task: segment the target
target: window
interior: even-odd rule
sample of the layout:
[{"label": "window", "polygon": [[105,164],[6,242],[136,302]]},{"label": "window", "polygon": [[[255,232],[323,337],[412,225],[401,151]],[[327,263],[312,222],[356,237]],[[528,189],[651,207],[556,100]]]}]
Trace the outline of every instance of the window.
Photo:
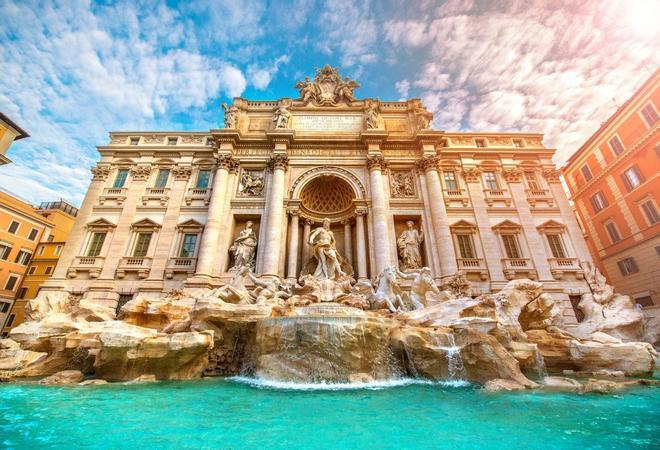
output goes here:
[{"label": "window", "polygon": [[540,190],[541,188],[538,182],[538,180],[535,173],[530,171],[524,173],[525,178],[529,189],[532,190]]},{"label": "window", "polygon": [[54,237],[53,235],[49,235],[47,239],[47,242],[52,242],[54,241]]},{"label": "window", "polygon": [[184,234],[183,236],[181,248],[179,254],[180,257],[186,258],[190,258],[194,257],[196,246],[197,234]]},{"label": "window", "polygon": [[22,265],[28,265],[31,255],[30,251],[25,250],[21,249],[23,250],[20,250],[16,257],[14,262],[18,263]]},{"label": "window", "polygon": [[14,234],[18,231],[20,225],[19,222],[13,221],[9,224],[8,232]]},{"label": "window", "polygon": [[91,257],[95,257],[100,255],[104,242],[107,233],[103,232],[94,232],[91,237],[86,254],[86,256]]},{"label": "window", "polygon": [[609,145],[613,152],[615,156],[619,155],[623,153],[624,149],[623,145],[618,137],[619,136],[614,136],[608,141]]},{"label": "window", "polygon": [[648,126],[653,126],[659,119],[658,113],[656,111],[652,104],[647,104],[641,111],[641,113]]},{"label": "window", "polygon": [[7,321],[6,326],[7,327],[13,326],[12,325],[13,323],[15,318],[15,314],[10,314],[10,315]]},{"label": "window", "polygon": [[26,297],[27,291],[28,290],[27,287],[24,287],[20,288],[18,293],[17,295],[17,299],[23,299]]},{"label": "window", "polygon": [[586,182],[590,181],[593,177],[588,165],[587,166],[586,164],[581,167],[581,171],[584,177]]},{"label": "window", "polygon": [[476,258],[476,253],[475,253],[471,234],[457,234],[456,236],[461,257],[462,258],[472,259]]},{"label": "window", "polygon": [[164,188],[167,186],[167,182],[169,177],[170,170],[168,169],[160,169],[157,176],[154,187],[159,188]]},{"label": "window", "polygon": [[36,270],[36,266],[31,266],[28,271],[28,275],[32,275],[35,274]]},{"label": "window", "polygon": [[591,203],[593,208],[596,213],[608,206],[607,200],[606,199],[601,191],[599,191],[590,198]]},{"label": "window", "polygon": [[11,304],[9,303],[4,302],[0,302],[0,311],[1,313],[5,313],[8,312]]},{"label": "window", "polygon": [[639,271],[638,267],[635,261],[632,257],[629,257],[624,259],[617,262],[617,264],[623,276],[627,276],[631,274],[635,273]]},{"label": "window", "polygon": [[140,138],[138,137],[131,137],[130,140],[130,145],[137,146],[139,143]]},{"label": "window", "polygon": [[[15,275],[9,275],[5,286],[5,290],[7,290],[11,291],[15,288],[19,278]],[[2,311],[5,312],[7,311]]]},{"label": "window", "polygon": [[116,176],[113,184],[113,188],[118,189],[123,188],[127,179],[129,171],[128,169],[119,169]]},{"label": "window", "polygon": [[446,171],[445,170],[444,175],[445,186],[447,190],[457,190],[458,186],[456,180],[456,175],[454,171]]},{"label": "window", "polygon": [[44,246],[40,246],[38,250],[38,255],[41,256],[43,255],[45,248]]},{"label": "window", "polygon": [[9,244],[0,243],[0,259],[5,260],[7,260],[12,249],[12,248]]},{"label": "window", "polygon": [[489,171],[485,172],[484,173],[484,182],[486,186],[487,189],[492,190],[498,190],[499,188],[495,172]]},{"label": "window", "polygon": [[660,216],[658,213],[653,200],[649,199],[642,203],[640,206],[646,217],[650,225],[653,225],[660,222]]},{"label": "window", "polygon": [[196,185],[195,187],[199,189],[205,189],[208,187],[210,176],[211,171],[206,169],[199,171],[197,176]]},{"label": "window", "polygon": [[32,228],[28,236],[28,239],[32,241],[33,241],[36,239],[39,232],[39,230]]},{"label": "window", "polygon": [[638,166],[632,166],[621,174],[622,179],[626,187],[629,192],[641,185],[644,180],[644,178],[637,167]]},{"label": "window", "polygon": [[149,248],[150,240],[151,242],[152,233],[140,232],[137,236],[133,254],[134,257],[142,257],[146,256]]},{"label": "window", "polygon": [[504,245],[507,258],[517,259],[521,257],[521,253],[519,249],[518,240],[516,235],[510,234],[505,234],[501,236]]},{"label": "window", "polygon": [[566,253],[562,238],[560,234],[546,234],[547,238],[552,254],[554,258],[567,258]]},{"label": "window", "polygon": [[47,275],[50,275],[52,272],[53,266],[49,266],[47,267],[46,268],[44,273]]},{"label": "window", "polygon": [[61,252],[62,248],[62,246],[61,245],[57,245],[55,250],[54,253],[55,256],[59,256]]},{"label": "window", "polygon": [[475,139],[476,146],[479,147],[487,147],[485,139]]},{"label": "window", "polygon": [[513,141],[514,147],[519,148],[523,148],[524,146],[524,141],[521,139],[513,139]]},{"label": "window", "polygon": [[168,137],[167,145],[177,145],[178,139],[178,137]]},{"label": "window", "polygon": [[618,230],[614,222],[612,221],[611,221],[604,225],[609,235],[610,239],[613,244],[621,240],[621,238]]}]

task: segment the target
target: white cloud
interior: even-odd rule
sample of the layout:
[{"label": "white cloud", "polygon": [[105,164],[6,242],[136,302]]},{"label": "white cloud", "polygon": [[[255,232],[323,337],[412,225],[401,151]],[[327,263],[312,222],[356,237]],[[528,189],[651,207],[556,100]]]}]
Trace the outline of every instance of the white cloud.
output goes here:
[{"label": "white cloud", "polygon": [[408,98],[410,88],[410,84],[409,80],[405,79],[403,80],[397,81],[395,84],[395,88],[401,97],[401,101],[402,101]]},{"label": "white cloud", "polygon": [[263,90],[267,88],[271,81],[279,71],[280,65],[285,64],[289,61],[289,55],[282,55],[266,68],[260,67],[255,64],[248,66],[247,75],[252,85],[259,90]]}]

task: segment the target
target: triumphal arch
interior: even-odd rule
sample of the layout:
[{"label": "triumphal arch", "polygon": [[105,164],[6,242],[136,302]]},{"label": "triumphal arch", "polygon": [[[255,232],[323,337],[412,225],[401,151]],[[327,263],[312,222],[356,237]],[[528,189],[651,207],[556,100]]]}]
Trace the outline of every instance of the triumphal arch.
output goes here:
[{"label": "triumphal arch", "polygon": [[574,317],[570,303],[588,290],[579,261],[591,259],[551,158],[555,150],[543,146],[541,134],[532,133],[448,132],[433,128],[433,116],[418,99],[391,101],[358,97],[359,84],[328,65],[295,84],[297,96],[275,100],[234,99],[231,105],[224,104],[224,127],[200,132],[153,131],[145,132],[110,132],[110,143],[97,148],[101,156],[77,220],[54,275],[43,289],[62,290],[112,306],[123,303],[136,294],[159,296],[174,289],[222,288],[238,276],[249,276],[250,283],[304,283],[305,275],[350,285],[369,284],[384,273],[399,277],[405,290],[407,275],[424,270],[440,285],[457,272],[469,280],[471,296],[500,290],[511,278],[537,279],[564,307],[567,321]]}]

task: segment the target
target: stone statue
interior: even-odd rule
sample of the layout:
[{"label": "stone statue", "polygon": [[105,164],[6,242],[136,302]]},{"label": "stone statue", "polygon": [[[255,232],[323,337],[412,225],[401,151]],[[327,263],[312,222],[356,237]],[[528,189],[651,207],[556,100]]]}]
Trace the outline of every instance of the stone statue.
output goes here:
[{"label": "stone statue", "polygon": [[238,269],[229,282],[229,283],[219,288],[217,288],[211,291],[208,296],[214,298],[219,298],[228,303],[250,303],[249,293],[245,286],[245,281],[251,269],[247,266],[243,266]]},{"label": "stone statue", "polygon": [[370,100],[366,102],[365,117],[366,125],[367,129],[379,129],[379,117],[378,106],[377,102],[373,101],[374,100]]},{"label": "stone statue", "polygon": [[280,104],[275,111],[274,116],[272,120],[275,125],[275,129],[287,129],[291,115],[289,110],[289,106],[284,104]]},{"label": "stone statue", "polygon": [[442,293],[433,280],[431,269],[428,267],[422,267],[421,269],[406,273],[397,270],[398,276],[404,279],[413,280],[409,294],[405,293],[403,295],[404,300],[408,300],[411,305],[413,310],[421,309],[441,302],[443,299]]},{"label": "stone statue", "polygon": [[257,197],[261,196],[263,189],[264,185],[263,181],[263,177],[257,175],[246,170],[241,177],[240,188],[240,193],[245,195]]},{"label": "stone statue", "polygon": [[262,279],[256,277],[250,272],[247,277],[255,284],[255,289],[250,294],[257,304],[265,304],[275,302],[276,304],[280,300],[286,300],[292,296],[291,287],[287,282],[282,283],[280,279],[271,277],[267,277]]},{"label": "stone statue", "polygon": [[346,76],[337,89],[337,94],[339,98],[343,97],[346,102],[349,103],[355,100],[354,93],[354,89],[360,87],[360,85]]},{"label": "stone statue", "polygon": [[397,240],[397,244],[400,256],[400,265],[403,270],[413,270],[422,267],[422,259],[420,250],[420,246],[423,241],[423,232],[420,228],[420,231],[415,230],[413,221],[406,221],[407,229],[403,231]]},{"label": "stone statue", "polygon": [[415,193],[413,183],[414,183],[411,172],[394,172],[392,176],[391,189],[393,196],[398,197],[412,197]]},{"label": "stone statue", "polygon": [[470,297],[469,296],[471,285],[469,281],[462,272],[459,271],[451,276],[443,282],[443,288],[452,295],[458,298]]},{"label": "stone statue", "polygon": [[257,238],[253,228],[252,230],[253,222],[251,221],[247,221],[244,230],[241,231],[234,241],[233,245],[228,249],[232,252],[234,259],[234,264],[231,270],[243,267],[247,267],[253,270],[255,262],[255,252],[257,244]]},{"label": "stone statue", "polygon": [[395,267],[387,267],[379,274],[374,282],[376,289],[370,300],[371,308],[376,310],[381,309],[387,309],[393,313],[400,311],[406,311],[406,306],[402,299],[402,291],[397,280],[397,271]]},{"label": "stone statue", "polygon": [[310,80],[309,77],[305,77],[305,79],[296,83],[294,87],[299,90],[300,95],[300,99],[306,103],[310,101],[312,97],[315,93],[315,89],[314,86]]},{"label": "stone statue", "polygon": [[334,235],[330,228],[330,219],[323,219],[323,225],[313,230],[309,237],[308,244],[313,247],[314,254],[317,260],[317,266],[313,276],[321,280],[330,279],[338,279],[347,275],[341,270],[339,256],[337,252]]},{"label": "stone statue", "polygon": [[224,117],[224,124],[225,128],[236,128],[237,121],[238,117],[238,108],[234,105],[229,106],[223,101],[222,106],[225,112]]},{"label": "stone statue", "polygon": [[326,65],[325,67],[318,69],[313,81],[307,77],[303,80],[296,83],[295,88],[299,90],[301,100],[306,103],[312,102],[317,105],[328,106],[335,106],[341,102],[350,103],[355,100],[354,90],[361,85],[347,77],[342,80],[337,68]]}]

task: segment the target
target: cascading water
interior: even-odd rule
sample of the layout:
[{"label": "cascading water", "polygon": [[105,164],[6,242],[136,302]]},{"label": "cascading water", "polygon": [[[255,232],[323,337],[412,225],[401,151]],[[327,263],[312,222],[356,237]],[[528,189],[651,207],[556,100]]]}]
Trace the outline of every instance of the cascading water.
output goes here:
[{"label": "cascading water", "polygon": [[460,348],[456,345],[455,340],[453,334],[448,334],[447,337],[450,345],[447,348],[448,370],[449,378],[447,378],[451,381],[460,381],[465,379],[465,368],[460,353]]},{"label": "cascading water", "polygon": [[548,374],[544,359],[540,351],[537,346],[535,353],[535,361],[538,373],[539,378],[542,379],[547,376],[548,376]]}]

